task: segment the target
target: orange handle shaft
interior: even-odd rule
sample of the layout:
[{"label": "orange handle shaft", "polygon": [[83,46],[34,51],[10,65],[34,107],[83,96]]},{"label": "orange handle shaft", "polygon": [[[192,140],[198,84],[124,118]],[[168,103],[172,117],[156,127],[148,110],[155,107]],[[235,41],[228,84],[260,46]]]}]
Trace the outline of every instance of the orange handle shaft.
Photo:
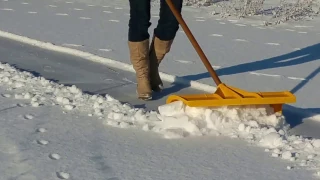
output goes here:
[{"label": "orange handle shaft", "polygon": [[174,15],[181,26],[189,39],[194,48],[198,54],[200,58],[210,74],[213,79],[217,85],[218,85],[222,83],[220,79],[212,67],[206,56],[197,42],[195,38],[185,22],[181,15],[176,8],[172,2],[172,0],[166,0],[166,2]]}]

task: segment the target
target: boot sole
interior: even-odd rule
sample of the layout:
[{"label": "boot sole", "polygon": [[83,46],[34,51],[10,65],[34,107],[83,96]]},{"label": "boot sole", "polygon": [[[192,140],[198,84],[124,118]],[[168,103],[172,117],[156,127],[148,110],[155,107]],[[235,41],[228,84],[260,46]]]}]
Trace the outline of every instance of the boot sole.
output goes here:
[{"label": "boot sole", "polygon": [[138,92],[136,90],[136,93],[138,97],[138,99],[140,99],[146,101],[153,99],[152,98],[151,94],[149,97],[149,95],[147,96],[139,96]]},{"label": "boot sole", "polygon": [[152,100],[152,97],[138,97],[138,99],[146,101]]}]

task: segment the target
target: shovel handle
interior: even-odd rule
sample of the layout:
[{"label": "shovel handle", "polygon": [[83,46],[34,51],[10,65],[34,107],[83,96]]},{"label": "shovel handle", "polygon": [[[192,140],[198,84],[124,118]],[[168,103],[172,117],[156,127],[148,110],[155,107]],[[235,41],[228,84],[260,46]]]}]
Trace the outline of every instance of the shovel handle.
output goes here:
[{"label": "shovel handle", "polygon": [[200,58],[210,74],[214,81],[215,81],[216,85],[218,85],[222,83],[220,79],[212,67],[206,56],[197,42],[195,38],[185,22],[181,15],[175,7],[171,0],[165,0],[169,7],[179,23],[189,39],[194,48],[198,54]]}]

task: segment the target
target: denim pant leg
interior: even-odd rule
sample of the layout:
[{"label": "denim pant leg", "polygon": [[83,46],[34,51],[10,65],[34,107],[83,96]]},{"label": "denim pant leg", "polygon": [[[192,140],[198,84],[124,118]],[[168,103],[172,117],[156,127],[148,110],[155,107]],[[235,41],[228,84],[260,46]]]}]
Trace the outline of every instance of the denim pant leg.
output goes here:
[{"label": "denim pant leg", "polygon": [[[179,24],[172,12],[167,4],[165,0],[161,0],[160,5],[160,18],[158,22],[158,24],[154,31],[155,36],[164,41],[173,40],[179,28]],[[183,0],[172,0],[172,1],[174,5],[181,14],[182,9],[183,1]]]},{"label": "denim pant leg", "polygon": [[151,26],[150,17],[150,0],[129,0],[130,6],[130,14],[129,25],[128,40],[134,42],[139,42],[148,39],[150,36],[148,32],[148,28]]}]

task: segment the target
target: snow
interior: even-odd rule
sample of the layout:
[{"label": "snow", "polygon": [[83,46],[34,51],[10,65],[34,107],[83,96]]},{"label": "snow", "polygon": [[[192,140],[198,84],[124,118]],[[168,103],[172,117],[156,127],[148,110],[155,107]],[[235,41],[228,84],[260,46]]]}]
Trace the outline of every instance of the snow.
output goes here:
[{"label": "snow", "polygon": [[[319,17],[309,21],[300,21],[274,26],[265,26],[258,21],[266,16],[257,16],[241,19],[231,16],[227,18],[222,18],[217,15],[211,15],[210,12],[215,5],[200,8],[184,6],[183,14],[188,25],[214,67],[221,67],[216,69],[223,81],[231,85],[252,91],[271,91],[292,90],[300,101],[292,105],[302,111],[313,111],[317,112],[319,99],[307,95],[313,94],[318,82],[317,55],[318,43],[317,38],[319,34]],[[128,53],[122,53],[127,50],[126,42],[128,14],[128,2],[123,0],[104,1],[92,0],[88,1],[78,0],[71,4],[60,1],[50,3],[37,0],[31,0],[27,6],[18,1],[1,2],[1,7],[14,9],[14,12],[0,11],[1,30],[15,34],[60,46],[66,46],[77,51],[72,52],[76,55],[85,57],[96,62],[107,61],[107,59],[130,64]],[[161,65],[160,70],[167,74],[162,74],[165,79],[186,86],[193,86],[211,92],[214,85],[190,43],[181,29],[178,34],[171,51]],[[158,5],[155,1],[153,5],[150,32],[158,20],[154,15],[158,15]],[[113,65],[129,70],[130,68],[118,63]],[[200,83],[211,86],[204,88],[193,83]],[[55,13],[66,13],[70,16],[56,16]],[[267,5],[279,4],[274,1],[266,1]],[[28,11],[36,11],[39,13],[28,16]],[[88,17],[92,19],[81,20],[80,17]],[[108,20],[119,20],[117,24]],[[99,59],[95,56],[104,57],[105,59]],[[74,8],[83,10],[75,12]],[[304,70],[296,72],[296,68]],[[113,13],[103,13],[108,10]],[[42,42],[42,46],[49,46]],[[57,50],[60,48],[53,48],[50,50]],[[55,8],[48,6],[53,4]],[[308,32],[302,34],[298,32]],[[96,5],[91,7],[87,5]],[[59,51],[65,52],[65,49]],[[167,77],[168,74],[173,76]]]},{"label": "snow", "polygon": [[[59,105],[64,109],[70,111],[74,109],[85,109],[88,113],[100,116],[106,115],[105,123],[125,127],[129,126],[138,127],[144,127],[145,130],[148,124],[147,129],[168,135],[167,133],[173,134],[172,129],[180,129],[183,133],[182,138],[187,134],[189,136],[204,135],[211,134],[213,130],[223,134],[233,133],[231,131],[238,129],[239,123],[242,123],[247,134],[255,129],[259,129],[261,125],[265,126],[282,127],[284,122],[284,117],[277,117],[272,112],[271,108],[255,107],[248,107],[244,109],[242,107],[234,108],[225,107],[215,109],[195,108],[186,106],[181,102],[175,102],[168,105],[159,106],[159,114],[153,113],[144,113],[141,109],[137,110],[133,109],[127,104],[123,105],[117,100],[108,95],[102,97],[97,95],[89,96],[83,94],[81,90],[74,86],[68,87],[61,85],[56,85],[42,78],[31,81],[35,78],[31,74],[23,73],[19,76],[11,73],[17,71],[8,65],[2,65],[3,73],[0,75],[2,78],[1,82],[8,84],[11,88],[24,90],[28,87],[35,87],[41,85],[42,92],[38,90],[29,92],[16,92],[13,96],[17,99],[29,99],[31,105],[35,107],[48,104],[55,104]],[[33,115],[25,115],[25,119],[32,119]],[[52,92],[52,97],[48,98],[45,95]],[[272,135],[270,139],[275,139]],[[16,84],[22,84],[17,87]]]},{"label": "snow", "polygon": [[[297,120],[296,114],[284,117],[273,113],[271,108],[263,106],[205,108],[194,108],[186,106],[179,102],[159,106],[157,111],[147,111],[119,101],[110,95],[89,95],[74,85],[62,85],[17,69],[7,64],[1,63],[0,68],[1,97],[4,116],[0,118],[4,124],[0,130],[5,136],[0,138],[0,160],[4,162],[0,167],[0,171],[10,178],[20,176],[24,179],[48,179],[57,177],[61,179],[129,179],[176,179],[180,177],[187,179],[259,179],[310,179],[320,177],[319,162],[320,139],[303,137],[290,132],[288,122]],[[290,88],[298,98],[298,103],[293,106],[285,106],[285,112],[296,111],[311,120],[318,120],[319,96],[310,96],[315,93],[319,83],[318,47],[319,19],[309,22],[301,22],[271,27],[260,24],[265,17],[257,20],[253,17],[245,19],[220,19],[209,14],[216,7],[202,8],[185,7],[184,15],[194,33],[211,60],[213,67],[217,69],[223,80],[236,86],[250,90],[265,91]],[[87,1],[78,0],[73,2],[56,1],[51,3],[35,0],[31,0],[26,3],[18,1],[0,1],[0,27],[2,36],[7,35],[3,30],[21,35],[25,38],[15,38],[49,49],[85,57],[90,60],[100,63],[104,61],[130,71],[127,54],[124,47],[128,8],[123,1],[100,2],[95,0]],[[168,55],[160,68],[168,74],[160,74],[165,78],[184,85],[212,90],[212,81],[202,66],[184,34],[179,30],[173,49]],[[157,14],[153,11],[152,22],[156,22]],[[50,66],[46,66],[45,71],[51,71]],[[31,147],[30,141],[39,146]],[[69,49],[53,45],[69,46]],[[252,145],[249,149],[243,142]],[[51,165],[47,160],[54,160]],[[13,104],[9,108],[5,104]]]},{"label": "snow", "polygon": [[64,179],[69,179],[70,175],[68,173],[62,172],[58,172],[57,175],[59,178]]},{"label": "snow", "polygon": [[[66,86],[49,81],[41,77],[35,77],[31,74],[27,72],[21,72],[7,64],[0,64],[0,82],[13,96],[3,96],[6,98],[14,98],[20,100],[28,100],[30,105],[35,102],[40,105],[34,108],[45,106],[60,106],[62,111],[66,108],[66,104],[75,108],[67,110],[72,111],[77,110],[86,114],[90,114],[103,120],[103,124],[110,126],[121,128],[137,128],[146,131],[158,133],[165,138],[184,138],[194,136],[207,136],[214,137],[223,135],[233,138],[239,138],[253,144],[270,149],[273,157],[280,157],[290,161],[294,154],[299,153],[295,160],[295,166],[319,167],[320,163],[316,155],[320,152],[318,139],[308,139],[297,136],[287,136],[285,123],[283,115],[278,117],[272,113],[270,108],[262,107],[249,107],[243,108],[237,107],[229,108],[231,107],[214,108],[210,109],[206,108],[195,108],[186,106],[180,102],[176,102],[159,107],[159,113],[153,111],[147,112],[142,109],[133,108],[128,104],[122,104],[117,100],[110,96],[90,95],[84,93],[75,86]],[[64,179],[68,179],[70,174],[62,172],[57,172],[58,177]],[[58,153],[53,153],[48,156],[53,160],[58,160],[62,157]],[[41,145],[49,145],[51,141],[40,139],[36,142]],[[29,121],[34,119],[34,115],[27,114],[23,117]],[[47,132],[43,127],[36,131],[43,133]],[[21,86],[16,86],[16,84],[21,84]]]}]

